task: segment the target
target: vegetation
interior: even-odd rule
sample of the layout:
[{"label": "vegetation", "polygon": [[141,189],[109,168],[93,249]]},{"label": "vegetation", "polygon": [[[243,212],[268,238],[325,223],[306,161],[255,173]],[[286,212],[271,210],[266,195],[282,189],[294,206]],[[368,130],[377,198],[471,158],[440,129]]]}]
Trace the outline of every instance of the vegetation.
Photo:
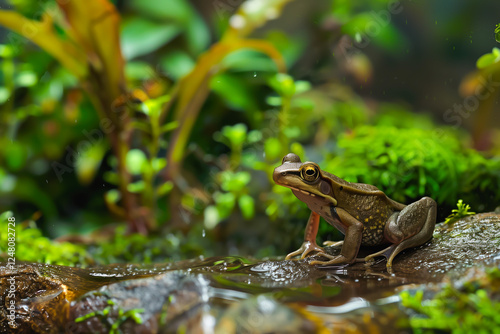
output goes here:
[{"label": "vegetation", "polygon": [[500,304],[498,297],[500,282],[500,272],[499,268],[494,267],[486,269],[469,281],[463,283],[461,287],[456,287],[452,284],[448,284],[431,299],[425,298],[422,289],[415,292],[403,291],[400,295],[403,306],[415,312],[410,319],[410,324],[415,333],[429,333],[442,332],[459,334],[473,332],[486,333],[500,326],[500,318],[499,314]]},{"label": "vegetation", "polygon": [[115,322],[111,324],[109,324],[109,316],[115,311],[114,308],[115,302],[108,300],[107,302],[109,306],[108,306],[101,311],[97,311],[91,312],[84,316],[75,319],[75,323],[81,322],[93,317],[97,317],[102,320],[104,324],[110,325],[108,334],[116,334],[121,333],[119,328],[123,323],[129,319],[133,320],[136,324],[141,324],[144,322],[139,314],[144,312],[144,309],[131,309],[125,312],[122,308],[118,308],[117,313],[117,318]]},{"label": "vegetation", "polygon": [[453,209],[451,214],[445,219],[445,223],[448,224],[452,224],[462,218],[466,217],[470,215],[474,215],[476,213],[474,212],[468,211],[471,209],[469,205],[464,203],[462,199],[459,199],[457,205],[457,209]]},{"label": "vegetation", "polygon": [[[264,256],[283,254],[292,249],[302,232],[308,213],[288,189],[274,185],[270,176],[285,154],[292,152],[349,181],[372,183],[400,202],[410,202],[427,195],[437,199],[441,221],[460,197],[479,211],[494,209],[499,199],[500,135],[491,124],[491,111],[498,93],[495,80],[500,73],[497,49],[479,58],[476,70],[461,33],[448,34],[459,50],[440,51],[435,63],[424,66],[408,56],[412,52],[408,28],[399,6],[391,7],[389,1],[322,1],[310,6],[296,32],[287,25],[287,14],[304,11],[300,4],[286,0],[252,1],[239,6],[215,1],[213,8],[185,0],[171,0],[168,6],[159,0],[65,2],[20,0],[9,1],[11,8],[0,10],[0,24],[8,29],[0,48],[0,129],[0,201],[16,218],[17,258],[63,264],[168,261],[195,256],[220,254]],[[422,105],[416,97],[427,94],[427,81],[401,87],[399,80],[387,85],[389,71],[402,72],[395,64],[401,61],[405,68],[438,68],[450,58],[459,57],[472,68],[459,87],[446,87],[446,95]],[[476,114],[433,115],[415,110],[441,110],[443,105],[452,106],[459,97],[444,99],[457,91],[470,97],[481,91]],[[322,238],[333,238],[334,229],[322,223]],[[391,59],[391,64],[371,64],[376,59]],[[80,244],[53,241],[57,236]],[[376,34],[370,33],[375,21],[379,26]],[[470,136],[462,127],[462,122],[472,129]],[[419,80],[418,73],[413,72],[411,80]],[[493,76],[489,84],[480,80]],[[389,14],[390,20],[379,20]]]}]

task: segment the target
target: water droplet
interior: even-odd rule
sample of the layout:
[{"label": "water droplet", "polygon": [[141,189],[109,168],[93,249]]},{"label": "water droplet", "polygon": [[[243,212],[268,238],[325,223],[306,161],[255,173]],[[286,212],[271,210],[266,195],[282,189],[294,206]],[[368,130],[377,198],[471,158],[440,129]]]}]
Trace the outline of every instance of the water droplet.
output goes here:
[{"label": "water droplet", "polygon": [[204,238],[206,236],[206,232],[204,228],[202,231],[202,237]]},{"label": "water droplet", "polygon": [[48,180],[46,178],[46,182],[48,185]]},{"label": "water droplet", "polygon": [[257,77],[257,73],[255,71],[253,75],[254,78]]}]

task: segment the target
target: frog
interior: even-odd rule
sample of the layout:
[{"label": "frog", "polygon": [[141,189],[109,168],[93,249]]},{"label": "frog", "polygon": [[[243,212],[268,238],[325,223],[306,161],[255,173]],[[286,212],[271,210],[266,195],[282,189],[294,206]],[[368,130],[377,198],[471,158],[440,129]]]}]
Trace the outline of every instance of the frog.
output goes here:
[{"label": "frog", "polygon": [[[328,259],[327,261],[313,260],[309,264],[324,266],[350,264],[357,262],[372,262],[376,257],[383,256],[387,259],[386,268],[392,268],[394,258],[401,252],[406,249],[422,245],[432,238],[436,222],[437,208],[436,202],[431,197],[424,197],[417,201],[407,205],[393,200],[375,186],[367,184],[348,182],[337,176],[320,169],[318,164],[307,161],[302,163],[300,157],[292,152],[283,157],[282,164],[274,169],[273,178],[275,184],[289,188],[298,199],[306,204],[311,211],[304,234],[304,240],[300,248],[288,254],[284,259],[289,260],[300,255],[300,260],[315,253]],[[344,240],[339,242],[325,241],[322,246],[341,246],[340,254],[336,256],[331,255],[325,252],[324,248],[317,245],[316,238],[320,221],[320,217],[345,235]],[[385,246],[389,246],[363,258],[357,258],[361,246]]]}]

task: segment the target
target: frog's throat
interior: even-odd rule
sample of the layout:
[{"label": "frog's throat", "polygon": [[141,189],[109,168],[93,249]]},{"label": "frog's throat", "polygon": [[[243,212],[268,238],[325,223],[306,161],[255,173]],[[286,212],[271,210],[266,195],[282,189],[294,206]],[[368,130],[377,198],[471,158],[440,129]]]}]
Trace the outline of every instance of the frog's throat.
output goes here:
[{"label": "frog's throat", "polygon": [[314,197],[321,197],[327,199],[331,202],[333,206],[337,206],[337,200],[334,198],[330,196],[320,195],[316,194],[300,189],[287,185],[283,185],[286,187],[291,189],[295,191],[298,191],[309,196]]}]

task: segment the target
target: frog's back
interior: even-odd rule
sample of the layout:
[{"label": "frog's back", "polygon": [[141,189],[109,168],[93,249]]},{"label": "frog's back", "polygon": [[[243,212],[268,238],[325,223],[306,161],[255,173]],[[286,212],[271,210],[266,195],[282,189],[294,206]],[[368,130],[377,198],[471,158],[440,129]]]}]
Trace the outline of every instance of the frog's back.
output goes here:
[{"label": "frog's back", "polygon": [[359,183],[350,183],[333,175],[332,179],[343,187],[337,194],[339,197],[339,206],[345,210],[364,225],[362,237],[362,244],[368,246],[374,246],[384,243],[384,228],[390,216],[395,212],[403,209],[405,205],[397,202],[389,198],[379,189],[375,186],[369,184]]}]

